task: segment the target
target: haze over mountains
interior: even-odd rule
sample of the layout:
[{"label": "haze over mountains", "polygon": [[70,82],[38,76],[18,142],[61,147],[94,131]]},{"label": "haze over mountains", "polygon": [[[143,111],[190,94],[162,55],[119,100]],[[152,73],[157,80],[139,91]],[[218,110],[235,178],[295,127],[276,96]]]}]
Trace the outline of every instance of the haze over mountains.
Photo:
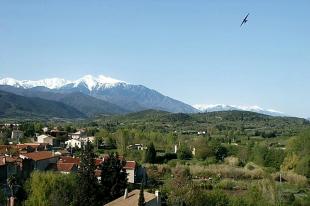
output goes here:
[{"label": "haze over mountains", "polygon": [[[21,107],[19,101],[30,102],[37,100],[37,106],[43,103],[50,105],[56,108],[55,103],[60,103],[61,110],[69,110],[63,113],[62,117],[86,117],[104,114],[106,115],[119,114],[141,111],[149,109],[161,110],[176,113],[189,113],[238,110],[241,111],[250,111],[275,116],[284,116],[284,114],[275,110],[263,109],[257,106],[248,107],[218,104],[218,105],[197,104],[192,106],[164,95],[154,90],[148,88],[142,85],[137,85],[126,83],[127,82],[100,75],[96,77],[88,75],[74,81],[57,78],[44,79],[35,81],[31,80],[18,80],[11,78],[5,78],[0,80],[0,90],[5,91],[0,97],[1,99],[11,95],[12,98],[5,99],[6,107],[2,106],[2,111],[0,107],[0,113],[5,114],[9,114],[11,110],[4,111],[3,109],[11,105],[10,109],[15,108],[26,110],[17,114],[32,111],[36,113],[35,108],[28,108],[31,104]],[[53,112],[46,115],[53,115]],[[51,104],[47,104],[50,100]],[[38,100],[45,100],[43,102]],[[54,114],[58,114],[56,111]]]}]

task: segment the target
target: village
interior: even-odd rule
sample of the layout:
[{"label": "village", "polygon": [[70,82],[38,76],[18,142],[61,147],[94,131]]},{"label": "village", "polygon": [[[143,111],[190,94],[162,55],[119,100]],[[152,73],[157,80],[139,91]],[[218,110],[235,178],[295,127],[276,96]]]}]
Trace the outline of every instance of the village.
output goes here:
[{"label": "village", "polygon": [[[106,142],[99,145],[94,136],[87,136],[85,129],[79,129],[75,132],[71,133],[56,128],[50,129],[47,127],[43,127],[41,133],[35,133],[35,137],[31,138],[31,142],[20,143],[20,140],[24,138],[24,132],[20,128],[20,124],[2,124],[0,127],[0,136],[3,132],[2,131],[9,128],[11,131],[11,135],[7,145],[0,145],[0,183],[5,186],[9,205],[14,205],[14,201],[10,195],[10,187],[8,181],[11,177],[16,177],[24,181],[28,179],[33,171],[50,171],[63,174],[78,173],[81,161],[79,156],[80,152],[88,142],[95,146],[105,148],[114,148]],[[123,156],[118,156],[124,163],[123,167],[127,174],[127,183],[131,185],[131,188],[139,188],[142,182],[146,182],[147,173],[144,167],[140,165],[134,160],[126,160]],[[136,189],[130,192],[126,189],[123,196],[107,204],[105,204],[110,206],[117,205],[137,205],[140,191]],[[154,194],[144,191],[145,204],[150,206],[161,205],[161,200],[157,189]],[[101,179],[101,165],[109,158],[109,154],[100,154],[94,160],[96,166],[95,173],[98,182],[100,183]],[[147,148],[141,144],[128,145],[128,149],[135,150],[143,150]],[[64,141],[59,141],[60,137]]]}]

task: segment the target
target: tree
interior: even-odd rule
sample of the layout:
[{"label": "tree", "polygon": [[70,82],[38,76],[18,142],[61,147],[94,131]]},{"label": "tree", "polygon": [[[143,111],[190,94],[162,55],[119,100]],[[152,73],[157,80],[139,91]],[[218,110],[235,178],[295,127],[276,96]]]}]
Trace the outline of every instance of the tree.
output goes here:
[{"label": "tree", "polygon": [[[25,206],[35,206],[39,205],[52,206],[63,206],[72,205],[74,198],[74,192],[78,185],[77,186],[76,176],[72,174],[63,174],[51,172],[47,172],[33,171],[30,177],[27,181],[25,186],[28,196],[25,202]],[[16,195],[17,199],[18,197],[17,193]]]},{"label": "tree", "polygon": [[9,140],[11,137],[12,130],[7,128],[3,129],[0,133],[0,143],[1,145],[5,145],[9,144]]},{"label": "tree", "polygon": [[118,151],[119,151],[121,155],[126,155],[128,142],[129,136],[129,132],[126,130],[118,130],[116,134],[117,136],[116,135],[117,143]]},{"label": "tree", "polygon": [[143,180],[140,188],[139,198],[138,202],[138,206],[145,206],[144,190]]},{"label": "tree", "polygon": [[212,149],[214,155],[216,159],[216,160],[220,161],[224,160],[225,156],[226,158],[228,154],[228,152],[227,148],[222,146],[220,142],[216,140],[215,140],[211,142],[210,145]]},{"label": "tree", "polygon": [[197,140],[194,145],[196,149],[196,152],[195,157],[198,159],[204,160],[208,157],[209,157],[213,156],[213,152],[212,149],[207,142],[206,138],[204,137],[198,139]]},{"label": "tree", "polygon": [[156,151],[155,147],[153,143],[151,143],[147,148],[145,155],[145,161],[146,163],[150,163],[154,164],[156,161]]},{"label": "tree", "polygon": [[123,195],[125,190],[127,187],[127,175],[126,170],[122,167],[125,165],[125,161],[120,160],[120,159],[117,153],[111,153],[105,160],[102,164],[101,169],[101,194],[102,194],[106,195],[100,198],[102,199],[104,204],[119,197]]},{"label": "tree", "polygon": [[95,176],[95,155],[93,151],[93,148],[89,140],[83,148],[81,154],[80,168],[78,174],[78,183],[79,187],[77,189],[75,201],[74,205],[88,205],[93,206],[98,205],[98,203],[96,199],[97,198],[98,184],[97,178]]},{"label": "tree", "polygon": [[190,148],[183,144],[182,144],[179,148],[177,152],[178,159],[184,160],[189,159],[193,158],[192,157],[192,153],[190,149]]},{"label": "tree", "polygon": [[17,183],[16,177],[13,175],[12,175],[8,178],[7,183],[10,189],[10,196],[13,197],[14,197],[14,187]]},{"label": "tree", "polygon": [[35,136],[35,128],[33,123],[29,122],[26,122],[20,126],[22,131],[24,131],[24,135],[27,137],[31,137]]}]

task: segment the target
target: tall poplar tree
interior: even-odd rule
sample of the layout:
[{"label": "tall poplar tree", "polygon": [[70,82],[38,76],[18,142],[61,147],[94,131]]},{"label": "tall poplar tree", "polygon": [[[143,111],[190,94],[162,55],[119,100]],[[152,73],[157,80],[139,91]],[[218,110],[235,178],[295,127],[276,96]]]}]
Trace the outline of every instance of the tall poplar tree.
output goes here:
[{"label": "tall poplar tree", "polygon": [[124,195],[125,190],[127,187],[127,174],[125,168],[124,170],[125,161],[121,160],[118,155],[117,153],[111,153],[104,161],[102,164],[101,169],[102,170],[101,175],[101,192],[104,205],[105,204],[123,195]]},{"label": "tall poplar tree", "polygon": [[93,147],[90,142],[91,141],[87,141],[87,142],[83,147],[81,155],[79,172],[78,173],[78,186],[76,194],[75,203],[74,205],[79,206],[85,205],[92,206],[100,205],[100,204],[97,198],[98,196],[98,183],[97,179],[95,175],[95,155],[93,151]]}]

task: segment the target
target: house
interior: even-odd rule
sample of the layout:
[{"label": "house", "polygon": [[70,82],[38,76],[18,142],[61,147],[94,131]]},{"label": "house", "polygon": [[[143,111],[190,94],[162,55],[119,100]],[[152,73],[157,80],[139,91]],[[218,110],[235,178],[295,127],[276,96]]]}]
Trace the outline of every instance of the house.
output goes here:
[{"label": "house", "polygon": [[49,149],[48,148],[48,144],[46,143],[25,143],[21,144],[17,144],[13,147],[15,148],[20,152],[24,151],[27,152],[41,151]]},{"label": "house", "polygon": [[73,157],[67,156],[60,156],[59,161],[57,162],[68,163],[73,163],[79,166],[80,164],[80,158]]},{"label": "house", "polygon": [[127,146],[127,149],[134,150],[144,150],[148,148],[146,147],[144,147],[143,144],[133,144],[135,145],[131,145]]},{"label": "house", "polygon": [[24,137],[24,135],[23,131],[17,130],[12,130],[11,137],[11,139],[18,139],[18,140]]},{"label": "house", "polygon": [[80,138],[81,141],[85,143],[88,141],[90,141],[92,143],[96,142],[95,141],[95,137],[93,136],[90,136],[86,137]]},{"label": "house", "polygon": [[85,130],[80,130],[74,133],[71,133],[70,135],[72,139],[78,139],[83,138],[87,136]]},{"label": "house", "polygon": [[[124,196],[114,200],[111,202],[104,205],[107,206],[137,206],[139,201],[139,198],[140,190],[137,189],[127,193],[127,188],[124,195]],[[161,201],[158,190],[154,192],[156,193],[154,194],[144,191],[145,206],[161,206]]]},{"label": "house", "polygon": [[81,148],[83,144],[83,142],[81,140],[77,139],[71,139],[67,141],[65,141],[65,144],[67,148],[73,147],[72,148],[76,147]]},{"label": "house", "polygon": [[55,138],[53,136],[49,135],[41,134],[43,135],[39,135],[37,138],[37,142],[40,143],[46,143],[52,145],[54,145],[54,140]]},{"label": "house", "polygon": [[57,162],[56,167],[57,167],[57,171],[59,171],[59,172],[64,174],[68,174],[72,172],[77,172],[78,170],[78,165],[74,163],[67,163],[61,162]]},{"label": "house", "polygon": [[128,175],[128,182],[131,183],[135,183],[137,179],[136,177],[137,167],[137,163],[134,161],[126,161],[126,163],[124,167],[124,168],[126,171]]},{"label": "house", "polygon": [[[27,166],[28,170],[38,170],[45,171],[48,167],[50,164],[54,164],[58,162],[59,156],[54,153],[55,152],[45,151],[40,151],[38,152],[34,152],[22,154],[19,155],[21,159],[26,160],[30,160],[28,161],[24,161],[27,162],[26,168]],[[24,169],[24,165],[23,163],[23,167]]]},{"label": "house", "polygon": [[92,144],[95,140],[95,137],[84,137],[76,139],[77,136],[74,137],[76,138],[73,138],[65,142],[65,143],[67,147],[68,148],[72,147],[76,147],[80,148],[85,144],[86,144],[87,141],[90,141]]},{"label": "house", "polygon": [[54,129],[49,131],[48,134],[54,137],[67,137],[68,135],[69,134],[65,131],[61,131],[56,128]]}]

